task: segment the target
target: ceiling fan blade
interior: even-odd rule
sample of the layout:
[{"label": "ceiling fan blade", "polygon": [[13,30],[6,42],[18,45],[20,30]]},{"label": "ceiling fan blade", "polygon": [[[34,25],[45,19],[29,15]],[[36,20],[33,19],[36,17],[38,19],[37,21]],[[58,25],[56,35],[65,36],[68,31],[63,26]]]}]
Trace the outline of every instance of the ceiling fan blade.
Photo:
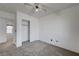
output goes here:
[{"label": "ceiling fan blade", "polygon": [[39,3],[34,3],[35,6],[39,6]]},{"label": "ceiling fan blade", "polygon": [[41,4],[39,5],[40,9],[41,9],[46,12],[47,12],[47,9],[45,5]]},{"label": "ceiling fan blade", "polygon": [[34,6],[32,4],[28,3],[24,3],[24,5],[29,6]]},{"label": "ceiling fan blade", "polygon": [[47,12],[47,9],[43,8],[44,11]]}]

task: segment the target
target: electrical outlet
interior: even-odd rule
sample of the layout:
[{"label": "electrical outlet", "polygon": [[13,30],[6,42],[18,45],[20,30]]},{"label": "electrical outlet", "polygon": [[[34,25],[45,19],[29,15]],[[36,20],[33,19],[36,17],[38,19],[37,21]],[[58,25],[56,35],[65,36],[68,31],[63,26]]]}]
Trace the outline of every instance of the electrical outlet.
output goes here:
[{"label": "electrical outlet", "polygon": [[53,40],[54,39],[50,39],[51,43]]},{"label": "electrical outlet", "polygon": [[59,42],[57,39],[56,42]]}]

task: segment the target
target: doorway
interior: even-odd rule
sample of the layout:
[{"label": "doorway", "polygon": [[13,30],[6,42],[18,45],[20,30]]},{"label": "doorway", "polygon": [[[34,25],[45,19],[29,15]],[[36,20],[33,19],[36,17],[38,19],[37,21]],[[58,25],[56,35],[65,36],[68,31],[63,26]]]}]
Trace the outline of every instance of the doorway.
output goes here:
[{"label": "doorway", "polygon": [[31,21],[22,19],[22,23],[21,34],[22,38],[21,36],[22,40],[22,42],[26,41],[30,42],[30,22]]}]

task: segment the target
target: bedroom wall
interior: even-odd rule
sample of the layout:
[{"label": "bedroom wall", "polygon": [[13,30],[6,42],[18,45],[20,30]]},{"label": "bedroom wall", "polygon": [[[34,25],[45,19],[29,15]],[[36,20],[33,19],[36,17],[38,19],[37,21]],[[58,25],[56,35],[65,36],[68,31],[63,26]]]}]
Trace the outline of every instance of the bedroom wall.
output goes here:
[{"label": "bedroom wall", "polygon": [[[9,12],[0,11],[0,43],[6,42],[7,41],[6,32],[6,28],[7,24],[14,25],[15,28],[16,23],[15,22],[15,18],[14,14],[8,13]],[[15,32],[13,34],[15,39]]]},{"label": "bedroom wall", "polygon": [[79,53],[79,5],[77,6],[75,6],[71,8],[66,9],[62,11],[54,13],[50,15],[46,16],[42,18],[40,18],[39,23],[40,24],[39,27],[40,28],[39,33],[40,37],[39,37],[41,41],[47,42],[47,43],[55,45],[69,50]]}]

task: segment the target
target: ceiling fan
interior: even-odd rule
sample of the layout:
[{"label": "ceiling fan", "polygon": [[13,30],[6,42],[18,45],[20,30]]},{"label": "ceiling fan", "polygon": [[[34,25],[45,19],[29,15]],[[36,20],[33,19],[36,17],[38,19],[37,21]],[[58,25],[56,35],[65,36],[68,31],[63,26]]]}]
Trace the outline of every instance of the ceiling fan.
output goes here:
[{"label": "ceiling fan", "polygon": [[39,11],[43,12],[42,11],[46,12],[47,11],[45,7],[46,7],[46,6],[39,3],[24,3],[25,6],[33,7],[33,11],[36,12],[41,12]]}]

